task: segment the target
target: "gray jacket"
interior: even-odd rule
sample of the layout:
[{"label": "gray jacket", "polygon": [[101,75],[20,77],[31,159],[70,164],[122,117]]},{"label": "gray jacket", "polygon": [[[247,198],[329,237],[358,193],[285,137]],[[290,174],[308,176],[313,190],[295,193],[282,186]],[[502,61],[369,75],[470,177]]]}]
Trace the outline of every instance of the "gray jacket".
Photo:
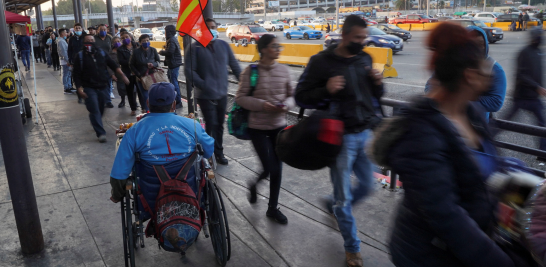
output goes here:
[{"label": "gray jacket", "polygon": [[210,43],[206,48],[197,42],[194,42],[191,46],[191,62],[188,64],[184,64],[186,78],[190,83],[193,78],[193,83],[196,88],[195,93],[195,98],[204,99],[216,100],[226,96],[228,91],[228,73],[227,66],[229,65],[234,75],[238,80],[241,73],[241,69],[230,47],[225,41],[220,40],[216,40]]},{"label": "gray jacket", "polygon": [[68,44],[64,38],[60,38],[60,37],[56,39],[57,43],[57,49],[59,56],[61,60],[65,60],[68,64],[69,63],[68,52]]}]

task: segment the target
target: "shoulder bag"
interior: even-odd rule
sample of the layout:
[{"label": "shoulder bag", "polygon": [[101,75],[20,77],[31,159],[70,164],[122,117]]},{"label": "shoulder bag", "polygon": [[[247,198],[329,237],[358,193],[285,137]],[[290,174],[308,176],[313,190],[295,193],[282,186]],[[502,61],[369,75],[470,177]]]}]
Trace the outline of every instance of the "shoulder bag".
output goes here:
[{"label": "shoulder bag", "polygon": [[[239,139],[244,140],[250,140],[250,137],[248,133],[248,117],[250,112],[234,102],[232,109],[229,113],[227,122],[229,134]],[[250,65],[251,70],[250,77],[250,90],[248,96],[252,96],[256,88],[259,76],[258,67],[255,63],[254,65]]]}]

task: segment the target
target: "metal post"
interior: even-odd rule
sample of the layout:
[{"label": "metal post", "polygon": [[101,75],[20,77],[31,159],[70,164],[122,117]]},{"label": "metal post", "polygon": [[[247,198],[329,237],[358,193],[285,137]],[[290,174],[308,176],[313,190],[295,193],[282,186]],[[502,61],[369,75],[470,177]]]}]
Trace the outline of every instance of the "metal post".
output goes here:
[{"label": "metal post", "polygon": [[72,0],[73,4],[73,8],[74,18],[75,23],[81,23],[81,21],[79,21],[78,8],[77,2],[76,1],[78,0]]},{"label": "metal post", "polygon": [[484,3],[483,12],[487,11],[486,10],[486,0],[484,0]]},{"label": "metal post", "polygon": [[335,0],[336,13],[335,14],[336,29],[339,29],[339,9],[338,0]]},{"label": "metal post", "polygon": [[264,0],[264,20],[263,18],[264,24],[267,19],[266,18],[266,8],[267,0]]},{"label": "metal post", "polygon": [[393,171],[391,169],[390,174],[390,188],[391,190],[395,190],[396,189],[397,179],[397,174]]},{"label": "metal post", "polygon": [[[116,36],[115,35],[114,18],[112,4],[112,0],[106,0],[107,8],[108,24],[110,28],[110,32],[112,36]],[[208,6],[212,6],[212,2],[211,4]]]},{"label": "metal post", "polygon": [[52,8],[54,23],[54,28],[57,29],[58,29],[57,15],[55,3],[55,0],[51,0]]},{"label": "metal post", "polygon": [[[0,63],[2,67],[1,73],[4,78],[0,84],[0,90],[4,96],[0,101],[0,141],[11,199],[22,252],[25,254],[34,254],[44,250],[44,242],[36,199],[23,129],[19,107],[17,87],[13,71],[13,66],[11,56],[11,49],[0,49]],[[0,12],[0,36],[8,36],[8,28],[6,24],[5,16],[4,12]],[[9,38],[0,38],[0,45],[3,47],[10,47]],[[5,1],[0,1],[0,10],[4,10],[5,6]]]},{"label": "metal post", "polygon": [[39,6],[37,5],[38,6],[34,6],[35,15],[36,21],[37,30],[40,30],[42,27],[40,17],[41,15],[39,11],[37,10],[39,10]]},{"label": "metal post", "polygon": [[427,11],[426,12],[428,13],[426,13],[428,17],[429,13],[429,10],[430,0],[427,0]]},{"label": "metal post", "polygon": [[81,0],[76,0],[76,1],[78,5],[78,22],[81,23],[83,22],[82,7]]}]

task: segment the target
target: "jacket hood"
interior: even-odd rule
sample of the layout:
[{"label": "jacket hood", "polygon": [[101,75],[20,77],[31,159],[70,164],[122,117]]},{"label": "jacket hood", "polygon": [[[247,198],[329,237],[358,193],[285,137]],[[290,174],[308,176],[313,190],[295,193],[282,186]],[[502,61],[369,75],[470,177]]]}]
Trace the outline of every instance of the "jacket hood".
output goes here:
[{"label": "jacket hood", "polygon": [[473,26],[469,26],[466,28],[470,31],[476,31],[482,34],[483,38],[484,38],[485,48],[485,57],[489,56],[488,55],[488,48],[489,50],[487,35],[484,30],[479,27],[472,25]]},{"label": "jacket hood", "polygon": [[174,36],[175,36],[176,32],[176,27],[173,25],[167,25],[165,28],[165,35],[167,39],[169,39]]}]

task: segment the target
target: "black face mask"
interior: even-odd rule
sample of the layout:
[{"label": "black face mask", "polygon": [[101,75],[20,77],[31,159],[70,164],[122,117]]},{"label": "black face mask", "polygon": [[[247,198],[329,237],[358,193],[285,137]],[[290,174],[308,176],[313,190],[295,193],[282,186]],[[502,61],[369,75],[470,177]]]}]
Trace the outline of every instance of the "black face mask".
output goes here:
[{"label": "black face mask", "polygon": [[95,44],[94,42],[84,42],[83,45],[83,50],[93,54],[96,51]]},{"label": "black face mask", "polygon": [[353,55],[355,55],[362,51],[364,47],[364,45],[360,43],[354,42],[350,42],[348,46],[346,47],[348,52]]}]

